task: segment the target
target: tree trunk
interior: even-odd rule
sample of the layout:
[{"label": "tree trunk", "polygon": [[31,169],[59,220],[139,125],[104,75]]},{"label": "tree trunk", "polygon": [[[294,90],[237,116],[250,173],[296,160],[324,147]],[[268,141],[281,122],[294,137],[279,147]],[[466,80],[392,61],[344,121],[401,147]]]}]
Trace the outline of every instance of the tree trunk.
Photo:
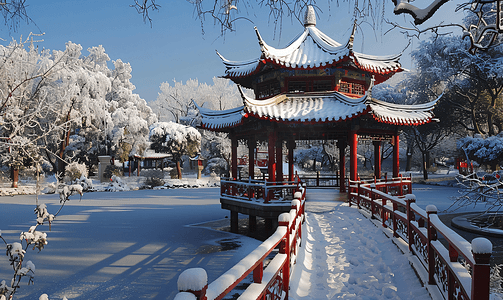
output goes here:
[{"label": "tree trunk", "polygon": [[405,171],[411,171],[412,161],[412,148],[409,144],[407,147],[406,160],[406,167]]},{"label": "tree trunk", "polygon": [[425,155],[426,157],[426,166],[427,170],[432,167],[430,153],[428,150]]},{"label": "tree trunk", "polygon": [[487,117],[488,135],[490,136],[494,136],[495,134],[493,123],[494,123],[494,117],[493,113],[490,108],[487,113]]},{"label": "tree trunk", "polygon": [[182,174],[181,165],[179,160],[177,160],[176,165],[178,177],[178,179],[182,179]]},{"label": "tree trunk", "polygon": [[427,164],[426,166],[427,160],[427,155],[426,153],[428,152],[422,152],[422,158],[423,174],[423,179],[426,180],[428,179]]},{"label": "tree trunk", "polygon": [[19,187],[18,186],[19,170],[18,168],[17,168],[11,167],[11,172],[12,186],[10,187],[15,188]]}]

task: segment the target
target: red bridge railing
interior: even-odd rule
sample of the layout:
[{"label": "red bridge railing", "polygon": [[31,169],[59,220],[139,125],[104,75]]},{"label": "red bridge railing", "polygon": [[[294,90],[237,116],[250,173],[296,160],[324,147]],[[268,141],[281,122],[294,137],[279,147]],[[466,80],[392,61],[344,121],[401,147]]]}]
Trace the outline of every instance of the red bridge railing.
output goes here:
[{"label": "red bridge railing", "polygon": [[433,205],[428,205],[425,211],[415,204],[415,196],[411,194],[410,178],[400,178],[386,182],[380,182],[350,181],[348,200],[350,205],[355,204],[370,214],[371,219],[377,219],[382,226],[395,238],[399,239],[408,246],[408,251],[414,255],[414,266],[430,293],[440,295],[445,299],[457,299],[488,300],[490,293],[490,258],[492,250],[492,245],[490,241],[484,238],[475,238],[471,244],[443,223],[437,216],[437,208]]},{"label": "red bridge railing", "polygon": [[295,192],[298,191],[301,186],[301,182],[298,178],[293,181],[271,182],[260,180],[251,180],[253,179],[246,180],[224,179],[220,180],[221,197],[230,199],[247,200],[251,201],[260,200],[265,203],[269,203],[275,201],[292,200]]},{"label": "red bridge railing", "polygon": [[[257,248],[244,258],[236,265],[212,282],[207,285],[207,274],[203,268],[195,268],[186,270],[179,275],[178,286],[179,293],[175,296],[175,300],[180,299],[193,299],[206,300],[222,299],[228,294],[251,273],[253,273],[253,281],[238,299],[288,299],[290,278],[295,264],[298,249],[302,239],[301,225],[305,216],[305,189],[301,187],[294,195],[290,212],[281,213],[278,219],[278,227],[272,235]],[[279,253],[275,255],[264,269],[264,261],[276,247],[279,247]]]}]

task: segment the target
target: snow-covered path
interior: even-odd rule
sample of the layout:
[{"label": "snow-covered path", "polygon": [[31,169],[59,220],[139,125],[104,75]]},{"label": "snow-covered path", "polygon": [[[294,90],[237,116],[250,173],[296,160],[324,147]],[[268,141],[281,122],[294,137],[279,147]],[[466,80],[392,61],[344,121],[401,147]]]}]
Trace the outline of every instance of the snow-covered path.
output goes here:
[{"label": "snow-covered path", "polygon": [[290,288],[290,299],[431,299],[426,289],[422,285],[410,265],[408,259],[382,231],[353,207],[349,207],[344,202],[336,200],[337,194],[329,190],[309,190],[308,199],[306,206],[307,216],[304,226],[304,238],[303,245],[300,249]]}]

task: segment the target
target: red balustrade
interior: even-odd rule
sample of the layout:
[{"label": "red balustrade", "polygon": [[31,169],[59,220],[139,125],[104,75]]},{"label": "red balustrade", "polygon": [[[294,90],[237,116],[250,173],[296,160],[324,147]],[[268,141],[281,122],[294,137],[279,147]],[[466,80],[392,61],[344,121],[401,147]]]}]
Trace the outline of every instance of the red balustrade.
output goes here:
[{"label": "red balustrade", "polygon": [[[441,222],[437,215],[437,208],[433,205],[428,205],[424,211],[415,204],[415,196],[411,194],[411,179],[399,177],[388,181],[350,181],[348,200],[350,205],[356,204],[358,208],[367,211],[371,218],[379,220],[381,225],[395,237],[404,241],[408,246],[408,250],[417,258],[417,262],[414,266],[420,275],[425,272],[427,278],[421,278],[430,292],[441,295],[445,299],[461,299],[484,300],[489,299],[490,271],[489,262],[492,250],[491,242],[484,238],[476,238],[471,244],[447,226]],[[446,246],[438,240],[440,235],[445,242]]]},{"label": "red balustrade", "polygon": [[264,203],[268,203],[275,201],[292,200],[294,194],[301,186],[301,181],[297,178],[293,181],[271,182],[260,180],[236,180],[230,179],[226,180],[222,179],[220,183],[221,185],[221,197],[231,199],[242,200],[246,200],[250,201],[255,200],[263,201]]},{"label": "red balustrade", "polygon": [[[180,276],[178,282],[179,292],[175,298],[186,299],[183,294],[188,293],[195,295],[196,299],[203,300],[223,299],[227,295],[250,274],[253,274],[253,281],[238,299],[288,299],[289,283],[296,259],[297,252],[302,240],[301,226],[305,216],[305,188],[300,188],[293,196],[291,211],[281,214],[278,219],[278,227],[272,235],[257,248],[244,258],[240,262],[208,285],[206,271],[199,268],[185,270]],[[277,246],[279,251],[264,269],[264,261]],[[189,276],[182,276],[190,271],[195,271]],[[226,187],[221,190],[228,191],[230,187]]]}]

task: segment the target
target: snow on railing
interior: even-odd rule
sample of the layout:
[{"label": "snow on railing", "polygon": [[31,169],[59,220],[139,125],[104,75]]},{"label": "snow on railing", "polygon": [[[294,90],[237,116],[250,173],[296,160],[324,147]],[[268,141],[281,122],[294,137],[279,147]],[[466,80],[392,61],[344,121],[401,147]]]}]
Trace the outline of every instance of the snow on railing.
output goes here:
[{"label": "snow on railing", "polygon": [[225,198],[241,200],[254,201],[268,203],[276,201],[281,201],[293,198],[294,193],[301,187],[301,181],[297,178],[293,181],[270,182],[263,180],[255,180],[251,179],[245,180],[223,179],[220,180],[221,188],[221,197]]},{"label": "snow on railing", "polygon": [[[398,178],[387,182],[363,181],[350,181],[350,185],[348,198],[349,204],[356,204],[358,208],[366,210],[372,219],[377,219],[388,232],[392,233],[393,237],[403,240],[408,246],[408,251],[417,258],[413,264],[431,294],[441,295],[444,299],[457,299],[488,300],[490,293],[490,258],[492,251],[492,245],[490,241],[484,238],[475,238],[471,244],[443,223],[437,216],[437,208],[433,205],[428,205],[424,211],[415,204],[415,196],[411,192],[410,180],[406,178]],[[439,234],[445,241],[447,248],[438,239]]]},{"label": "snow on railing", "polygon": [[[175,296],[175,300],[191,299],[208,300],[221,299],[228,294],[253,271],[253,281],[238,299],[265,299],[266,295],[274,299],[288,299],[289,282],[295,264],[298,247],[300,247],[302,238],[301,225],[304,219],[305,197],[305,189],[301,187],[294,195],[290,212],[282,213],[278,219],[278,227],[272,235],[258,247],[229,270],[208,285],[205,269],[198,268],[188,269],[181,273],[178,280],[178,287],[179,293]],[[279,251],[264,269],[264,262],[270,253],[279,245]]]}]

